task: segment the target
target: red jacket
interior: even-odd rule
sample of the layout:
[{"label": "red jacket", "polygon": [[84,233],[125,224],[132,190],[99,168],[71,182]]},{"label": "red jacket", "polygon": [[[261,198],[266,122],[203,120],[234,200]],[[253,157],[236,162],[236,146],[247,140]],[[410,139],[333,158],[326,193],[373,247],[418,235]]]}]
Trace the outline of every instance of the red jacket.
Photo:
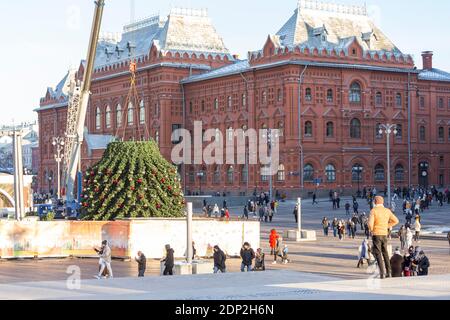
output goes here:
[{"label": "red jacket", "polygon": [[274,230],[272,230],[269,238],[270,248],[272,249],[276,248],[277,242],[278,237],[279,239],[279,234]]}]

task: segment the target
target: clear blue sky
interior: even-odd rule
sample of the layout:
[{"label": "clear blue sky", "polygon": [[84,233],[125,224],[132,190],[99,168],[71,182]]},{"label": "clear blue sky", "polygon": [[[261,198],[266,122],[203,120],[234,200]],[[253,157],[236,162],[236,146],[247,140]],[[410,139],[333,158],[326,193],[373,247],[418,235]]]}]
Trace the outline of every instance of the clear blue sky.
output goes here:
[{"label": "clear blue sky", "polygon": [[[0,36],[2,43],[0,53],[0,86],[2,95],[1,102],[0,124],[10,124],[13,118],[16,123],[35,119],[37,115],[31,111],[39,105],[39,98],[44,95],[48,86],[54,87],[71,65],[76,66],[80,60],[85,57],[94,5],[92,0],[21,0],[17,1],[0,1]],[[260,49],[265,41],[268,34],[274,34],[291,15],[296,7],[297,0],[230,0],[226,1],[206,0],[135,0],[135,18],[141,18],[157,13],[166,16],[171,7],[184,7],[207,8],[215,26],[232,53],[237,53],[246,58],[247,51]],[[405,53],[413,54],[418,68],[422,66],[420,53],[424,50],[434,50],[434,66],[450,72],[450,0],[366,0],[367,5],[376,22],[392,41]],[[122,26],[130,21],[130,0],[106,0],[102,31],[118,32],[122,30]],[[365,0],[330,0],[341,3],[361,4]]]}]

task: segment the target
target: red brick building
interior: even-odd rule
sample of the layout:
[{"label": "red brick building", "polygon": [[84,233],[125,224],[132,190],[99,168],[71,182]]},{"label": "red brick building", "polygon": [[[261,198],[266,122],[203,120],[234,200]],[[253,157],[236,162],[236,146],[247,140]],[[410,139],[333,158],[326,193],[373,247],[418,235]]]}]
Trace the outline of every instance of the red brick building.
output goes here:
[{"label": "red brick building", "polygon": [[[124,118],[124,105],[129,87],[128,65],[130,58],[136,57],[138,64],[137,86],[142,97],[140,105],[128,108],[126,139],[152,138],[158,141],[163,155],[169,158],[173,145],[170,135],[175,128],[184,127],[192,131],[193,121],[202,121],[204,129],[215,128],[225,134],[228,128],[280,128],[280,165],[278,173],[273,177],[274,189],[289,194],[304,190],[323,189],[353,190],[367,186],[385,187],[387,178],[386,137],[378,133],[380,124],[397,124],[398,133],[391,140],[391,183],[396,186],[419,185],[450,185],[450,74],[432,67],[432,52],[423,53],[423,69],[417,69],[411,56],[402,53],[370,20],[364,7],[351,7],[302,0],[293,14],[275,35],[269,35],[261,51],[249,52],[248,60],[239,60],[229,52],[204,11],[173,9],[166,20],[155,17],[125,27],[122,39],[104,39],[99,43],[91,98],[86,123],[86,131],[82,162],[84,168],[96,161]],[[227,192],[231,194],[245,194],[268,189],[268,177],[261,174],[261,167],[257,165],[187,165],[180,167],[187,194],[201,192]],[[64,135],[67,104],[67,81],[69,75],[53,90],[49,88],[39,107],[40,141],[40,185],[54,188],[55,165],[50,140],[54,135]],[[84,68],[82,63],[76,75],[81,77]]]}]

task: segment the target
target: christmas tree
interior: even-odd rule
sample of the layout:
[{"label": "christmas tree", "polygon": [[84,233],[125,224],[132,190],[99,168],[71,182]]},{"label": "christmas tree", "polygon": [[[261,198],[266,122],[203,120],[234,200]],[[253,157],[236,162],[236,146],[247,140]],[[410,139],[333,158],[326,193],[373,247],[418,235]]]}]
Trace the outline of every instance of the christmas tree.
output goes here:
[{"label": "christmas tree", "polygon": [[84,186],[81,203],[83,220],[111,220],[125,218],[170,217],[182,217],[184,213],[184,198],[176,168],[172,165],[160,154],[158,146],[153,140],[149,142],[114,142],[109,144],[100,162],[88,170],[84,178]]}]

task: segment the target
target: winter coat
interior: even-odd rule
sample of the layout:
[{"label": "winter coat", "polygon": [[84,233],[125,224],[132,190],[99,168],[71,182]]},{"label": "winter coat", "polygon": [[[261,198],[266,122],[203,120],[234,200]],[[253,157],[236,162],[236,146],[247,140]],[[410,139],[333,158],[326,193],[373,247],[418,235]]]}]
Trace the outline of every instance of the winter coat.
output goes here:
[{"label": "winter coat", "polygon": [[418,262],[418,275],[420,276],[424,276],[428,275],[428,269],[430,266],[429,260],[428,257],[424,256],[423,257],[422,256]]},{"label": "winter coat", "polygon": [[402,277],[402,275],[404,264],[404,257],[398,254],[394,254],[391,258],[390,261],[392,272],[392,277]]},{"label": "winter coat", "polygon": [[144,254],[142,253],[140,257],[136,257],[135,259],[138,264],[138,270],[141,271],[145,272],[146,268],[146,258]]},{"label": "winter coat", "polygon": [[112,255],[110,247],[107,245],[105,245],[102,250],[100,256],[105,262],[110,263],[111,263],[111,255]]},{"label": "winter coat", "polygon": [[251,266],[252,264],[252,262],[255,257],[255,253],[253,249],[251,248],[247,248],[249,249],[242,248],[240,252],[240,255],[242,259],[242,263],[246,266]]},{"label": "winter coat", "polygon": [[165,266],[170,268],[174,266],[174,250],[171,248],[167,250],[166,258],[163,261],[165,262]]},{"label": "winter coat", "polygon": [[226,267],[225,260],[226,262],[226,256],[224,252],[220,249],[219,250],[214,252],[213,256],[214,260],[214,266],[220,269],[225,269]]},{"label": "winter coat", "polygon": [[368,244],[365,240],[362,245],[359,248],[359,259],[370,259],[370,256]]},{"label": "winter coat", "polygon": [[388,209],[383,206],[378,206],[371,210],[368,223],[371,231],[374,236],[388,236],[388,229],[396,226],[399,222],[398,218],[393,214],[391,210]]},{"label": "winter coat", "polygon": [[279,237],[279,234],[274,230],[272,230],[270,235],[269,237],[269,241],[270,247],[271,249],[275,249],[277,245],[277,241]]}]

